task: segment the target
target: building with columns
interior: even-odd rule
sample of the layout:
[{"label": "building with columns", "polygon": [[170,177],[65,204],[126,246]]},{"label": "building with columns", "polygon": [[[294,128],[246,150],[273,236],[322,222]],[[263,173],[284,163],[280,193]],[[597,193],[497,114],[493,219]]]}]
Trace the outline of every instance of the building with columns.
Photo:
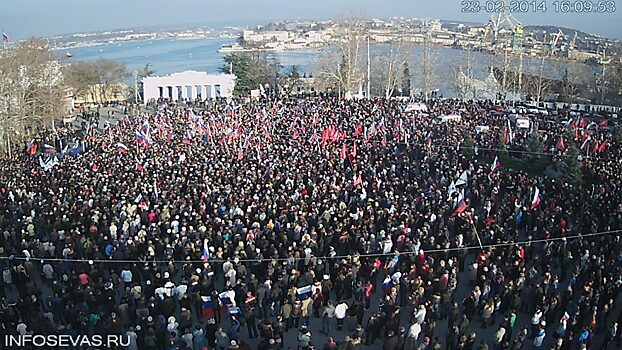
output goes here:
[{"label": "building with columns", "polygon": [[153,99],[166,98],[175,101],[187,99],[197,99],[204,100],[209,98],[228,97],[232,97],[235,84],[235,75],[229,74],[209,74],[206,72],[187,71],[164,76],[148,77],[142,78],[143,88],[143,101],[146,102]]}]

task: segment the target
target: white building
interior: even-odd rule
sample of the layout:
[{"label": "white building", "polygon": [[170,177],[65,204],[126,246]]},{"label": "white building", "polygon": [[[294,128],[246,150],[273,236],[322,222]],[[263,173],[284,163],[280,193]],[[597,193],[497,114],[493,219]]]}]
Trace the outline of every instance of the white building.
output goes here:
[{"label": "white building", "polygon": [[186,71],[165,76],[151,77],[147,77],[142,79],[144,95],[143,100],[146,102],[153,99],[163,98],[167,98],[174,101],[186,99],[197,99],[204,100],[208,98],[225,97],[232,97],[235,84],[235,75],[229,74],[209,74],[206,72]]}]

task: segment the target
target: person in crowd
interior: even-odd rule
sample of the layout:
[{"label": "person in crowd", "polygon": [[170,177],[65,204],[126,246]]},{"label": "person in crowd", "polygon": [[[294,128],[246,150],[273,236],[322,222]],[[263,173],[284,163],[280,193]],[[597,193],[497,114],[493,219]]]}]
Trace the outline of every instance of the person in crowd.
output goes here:
[{"label": "person in crowd", "polygon": [[[563,106],[554,110],[557,117],[529,116],[530,128],[520,128],[513,119],[523,111],[518,102],[440,99],[423,100],[428,113],[406,111],[406,103],[396,99],[342,99],[324,96],[312,98],[219,99],[189,107],[164,100],[149,105],[146,112],[126,115],[106,128],[35,130],[33,143],[60,145],[54,152],[18,152],[10,159],[0,160],[0,328],[5,335],[64,332],[83,334],[119,333],[134,339],[131,347],[160,350],[173,348],[272,349],[322,346],[326,349],[375,347],[409,349],[542,348],[559,345],[560,349],[620,347],[618,296],[621,290],[622,170],[621,127],[609,112],[573,111]],[[460,115],[452,121],[434,118],[443,115]],[[240,334],[241,320],[248,328]]]}]

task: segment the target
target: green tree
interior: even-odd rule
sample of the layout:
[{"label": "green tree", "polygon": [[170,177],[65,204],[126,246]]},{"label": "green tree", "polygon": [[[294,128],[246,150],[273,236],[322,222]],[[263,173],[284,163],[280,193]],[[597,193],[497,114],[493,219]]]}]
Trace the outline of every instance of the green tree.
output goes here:
[{"label": "green tree", "polygon": [[403,63],[402,84],[402,94],[405,96],[410,96],[411,92],[411,76],[407,60],[406,59]]},{"label": "green tree", "polygon": [[461,153],[469,159],[472,159],[474,156],[474,141],[472,137],[469,132],[464,138],[464,143],[461,150]]},{"label": "green tree", "polygon": [[143,69],[137,71],[137,78],[139,87],[139,91],[138,93],[140,97],[141,101],[143,99],[144,95],[144,88],[142,80],[144,78],[149,77],[155,74],[155,70],[151,69],[151,64],[147,63]]},{"label": "green tree", "polygon": [[529,159],[533,162],[541,162],[544,150],[543,146],[538,133],[534,131],[529,137],[527,141],[527,146],[529,154]]},{"label": "green tree", "polygon": [[223,58],[223,65],[219,68],[219,72],[227,74],[234,74],[236,77],[234,92],[235,95],[248,95],[252,89],[256,88],[254,81],[249,72],[249,61],[247,56],[240,53],[228,53]]},{"label": "green tree", "polygon": [[302,80],[299,68],[295,65],[293,65],[285,75],[284,79],[279,83],[280,87],[285,94],[291,94],[296,87],[300,85]]},{"label": "green tree", "polygon": [[281,78],[280,72],[282,67],[277,56],[261,51],[252,51],[254,52],[232,53],[228,54],[223,57],[223,65],[219,68],[219,72],[227,74],[232,73],[236,76],[236,81],[234,91],[234,95],[248,95],[252,89],[258,89],[260,84],[263,85],[268,84],[273,87],[277,86]]},{"label": "green tree", "polygon": [[580,186],[583,182],[583,175],[578,160],[579,152],[577,148],[573,143],[568,148],[565,158],[561,165],[561,178],[574,186]]}]

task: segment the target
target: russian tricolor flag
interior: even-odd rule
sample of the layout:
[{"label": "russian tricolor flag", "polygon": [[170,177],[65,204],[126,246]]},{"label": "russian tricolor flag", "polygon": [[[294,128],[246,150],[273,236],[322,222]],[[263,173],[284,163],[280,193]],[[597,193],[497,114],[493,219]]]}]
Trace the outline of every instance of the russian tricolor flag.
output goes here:
[{"label": "russian tricolor flag", "polygon": [[56,153],[56,150],[54,146],[48,144],[44,144],[44,152],[47,153]]},{"label": "russian tricolor flag", "polygon": [[136,163],[136,170],[142,172],[146,171],[145,170],[144,166],[137,160]]},{"label": "russian tricolor flag", "polygon": [[312,295],[312,287],[311,285],[307,285],[300,288],[297,288],[297,295],[299,300],[300,300],[311,297]]},{"label": "russian tricolor flag", "polygon": [[495,172],[501,165],[498,159],[498,156],[495,156],[494,160],[491,167],[491,172]]},{"label": "russian tricolor flag", "polygon": [[464,212],[468,207],[468,206],[463,198],[458,204],[452,214],[453,216],[458,215]]},{"label": "russian tricolor flag", "polygon": [[147,145],[148,143],[148,138],[143,134],[139,131],[136,131],[135,136],[137,142],[141,145]]},{"label": "russian tricolor flag", "polygon": [[27,146],[27,152],[29,152],[31,154],[35,154],[37,151],[37,144],[36,144],[34,139],[30,141]]},{"label": "russian tricolor flag", "polygon": [[202,251],[202,256],[203,262],[206,263],[208,262],[210,258],[210,254],[208,244],[208,240],[206,239],[204,239]]},{"label": "russian tricolor flag", "polygon": [[215,317],[214,311],[213,308],[213,303],[210,296],[201,296],[202,304],[202,317],[205,318],[211,318]]},{"label": "russian tricolor flag", "polygon": [[505,140],[506,144],[511,144],[513,141],[513,133],[511,127],[510,121],[508,119],[507,123],[507,127],[505,133]]},{"label": "russian tricolor flag", "polygon": [[118,152],[123,153],[125,154],[129,152],[129,150],[127,146],[120,142],[116,144]]},{"label": "russian tricolor flag", "polygon": [[539,191],[538,187],[535,187],[534,194],[531,204],[531,208],[532,210],[536,208],[540,205],[541,200],[540,198]]}]

